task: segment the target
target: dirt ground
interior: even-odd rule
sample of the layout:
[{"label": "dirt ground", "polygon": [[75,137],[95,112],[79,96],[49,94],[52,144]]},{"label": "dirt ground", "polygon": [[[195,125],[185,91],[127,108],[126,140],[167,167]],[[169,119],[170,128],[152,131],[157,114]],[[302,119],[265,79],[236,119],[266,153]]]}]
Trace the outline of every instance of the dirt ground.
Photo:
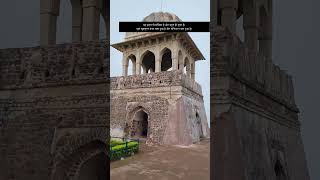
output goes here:
[{"label": "dirt ground", "polygon": [[143,146],[140,153],[133,156],[124,160],[118,161],[111,163],[111,180],[176,180],[180,179],[189,180],[210,180],[210,140],[204,140],[199,143],[188,146],[169,146],[147,147]]}]

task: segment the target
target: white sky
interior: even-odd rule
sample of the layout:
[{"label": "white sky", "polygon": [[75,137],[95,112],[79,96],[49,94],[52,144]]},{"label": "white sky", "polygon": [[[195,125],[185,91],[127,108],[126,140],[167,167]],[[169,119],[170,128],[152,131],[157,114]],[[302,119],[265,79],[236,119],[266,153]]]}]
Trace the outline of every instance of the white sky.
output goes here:
[{"label": "white sky", "polygon": [[[154,12],[161,11],[161,0],[111,0],[110,28],[110,42],[111,44],[123,41],[125,33],[119,33],[119,21],[142,21],[143,18]],[[202,87],[202,92],[204,96],[204,100],[208,123],[210,125],[210,32],[195,32],[193,33],[189,33],[197,46],[203,54],[206,60],[204,61],[197,61],[196,66],[196,80]],[[210,21],[210,0],[163,0],[162,7],[162,11],[175,14],[183,21]],[[111,76],[122,76],[122,53],[111,47],[110,48],[110,72]],[[130,72],[130,66],[128,72]]]}]

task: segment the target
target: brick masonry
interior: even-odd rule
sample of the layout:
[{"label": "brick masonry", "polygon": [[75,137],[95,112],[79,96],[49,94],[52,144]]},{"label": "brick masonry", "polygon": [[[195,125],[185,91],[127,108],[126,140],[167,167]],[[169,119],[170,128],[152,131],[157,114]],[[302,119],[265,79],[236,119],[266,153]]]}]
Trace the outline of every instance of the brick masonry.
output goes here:
[{"label": "brick masonry", "polygon": [[[0,168],[0,179],[16,180],[29,179],[74,179],[81,173],[80,169],[82,165],[93,157],[100,154],[107,154],[107,134],[109,114],[107,110],[109,106],[109,67],[107,43],[86,42],[86,43],[63,44],[51,46],[0,50]],[[107,162],[107,156],[103,156]]]}]

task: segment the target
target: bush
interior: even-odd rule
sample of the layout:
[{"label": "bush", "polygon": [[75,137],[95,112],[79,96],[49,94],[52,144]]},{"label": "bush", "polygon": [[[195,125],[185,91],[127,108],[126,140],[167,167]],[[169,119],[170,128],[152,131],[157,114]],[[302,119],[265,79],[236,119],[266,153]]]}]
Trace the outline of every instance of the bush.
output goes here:
[{"label": "bush", "polygon": [[112,161],[121,159],[122,157],[126,157],[130,156],[134,153],[137,153],[139,149],[139,143],[137,142],[124,142],[114,141],[110,143],[114,145],[113,147],[111,144],[110,149],[110,154],[111,152],[110,160]]}]

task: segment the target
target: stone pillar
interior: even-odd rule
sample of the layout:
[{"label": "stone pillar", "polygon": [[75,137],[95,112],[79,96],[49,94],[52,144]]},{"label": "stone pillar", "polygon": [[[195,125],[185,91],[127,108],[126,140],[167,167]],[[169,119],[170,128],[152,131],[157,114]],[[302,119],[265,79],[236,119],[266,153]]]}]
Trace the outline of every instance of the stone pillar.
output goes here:
[{"label": "stone pillar", "polygon": [[218,15],[218,5],[217,0],[213,0],[212,2],[211,0],[211,13],[210,17],[212,18],[211,21],[211,23],[212,21],[214,26],[217,25]]},{"label": "stone pillar", "polygon": [[221,12],[222,10],[221,19],[221,25],[227,27],[231,32],[235,32],[235,27],[236,15],[236,11],[238,6],[237,4],[237,0],[222,0],[220,4],[221,4]]},{"label": "stone pillar", "polygon": [[136,61],[132,61],[132,75],[136,75]]},{"label": "stone pillar", "polygon": [[100,16],[100,12],[99,12],[97,0],[83,0],[83,15],[82,34],[82,40],[85,41],[95,41],[99,40],[99,34]]},{"label": "stone pillar", "polygon": [[260,52],[269,60],[273,59],[272,58],[272,38],[273,40],[272,33],[272,15],[269,15],[266,20],[266,22],[264,22],[264,26],[262,27],[261,28],[263,33],[261,37],[259,39],[259,52]]},{"label": "stone pillar", "polygon": [[191,78],[191,65],[189,62],[186,66],[186,71],[187,77]]},{"label": "stone pillar", "polygon": [[122,68],[123,72],[122,75],[125,76],[129,75],[128,74],[128,60],[126,55],[124,53],[123,56],[122,66],[123,70]]},{"label": "stone pillar", "polygon": [[141,73],[141,63],[142,62],[138,61],[136,63],[136,75],[140,75]]},{"label": "stone pillar", "polygon": [[178,59],[178,52],[177,51],[173,51],[171,55],[172,55],[171,59],[172,57],[172,70],[178,70],[178,62],[179,64]]},{"label": "stone pillar", "polygon": [[156,52],[155,57],[155,72],[161,72],[161,59],[160,52]]},{"label": "stone pillar", "polygon": [[60,0],[41,0],[40,3],[40,44],[41,46],[52,45],[56,43],[56,32],[57,20],[57,16],[59,16],[60,2]]},{"label": "stone pillar", "polygon": [[191,63],[191,79],[195,80],[195,65],[196,65],[194,61],[192,65]]},{"label": "stone pillar", "polygon": [[75,42],[80,42],[82,39],[82,16],[83,14],[82,5],[80,0],[71,0],[72,8],[72,41]]},{"label": "stone pillar", "polygon": [[[243,25],[245,33],[245,42],[247,46],[249,49],[250,50],[254,52],[257,52],[258,44],[258,36],[257,17],[257,10],[255,6],[255,4],[245,4],[244,8],[243,21]],[[249,3],[253,3],[255,2],[249,1],[246,2]]]}]

